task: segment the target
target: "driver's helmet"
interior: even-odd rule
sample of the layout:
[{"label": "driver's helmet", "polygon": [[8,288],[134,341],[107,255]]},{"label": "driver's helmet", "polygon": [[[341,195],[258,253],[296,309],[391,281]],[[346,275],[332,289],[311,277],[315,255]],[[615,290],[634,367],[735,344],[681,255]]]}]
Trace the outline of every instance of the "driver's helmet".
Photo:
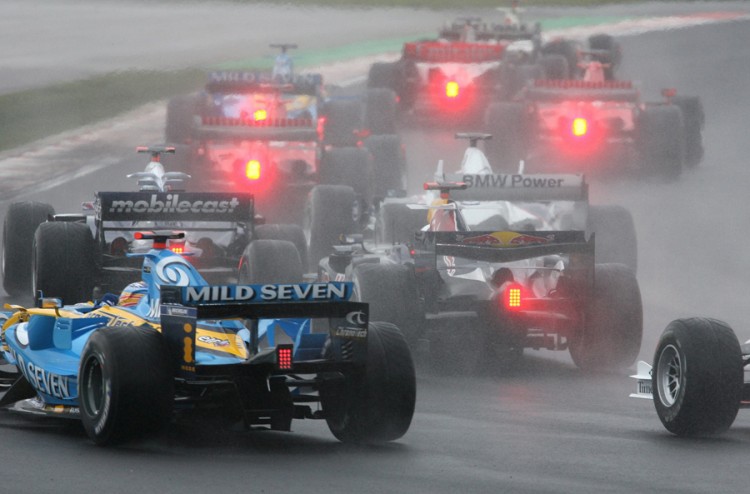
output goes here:
[{"label": "driver's helmet", "polygon": [[142,281],[138,281],[130,284],[123,289],[118,300],[118,305],[124,307],[132,307],[138,304],[141,299],[148,291],[146,283]]},{"label": "driver's helmet", "polygon": [[293,75],[293,60],[286,53],[277,54],[272,72],[272,80],[275,82],[291,82]]}]

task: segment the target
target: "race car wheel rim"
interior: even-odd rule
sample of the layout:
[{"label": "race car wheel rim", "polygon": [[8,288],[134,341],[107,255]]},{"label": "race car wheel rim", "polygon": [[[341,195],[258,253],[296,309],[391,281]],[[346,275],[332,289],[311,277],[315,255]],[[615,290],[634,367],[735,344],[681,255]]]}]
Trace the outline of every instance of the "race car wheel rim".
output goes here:
[{"label": "race car wheel rim", "polygon": [[684,386],[684,375],[683,362],[679,351],[675,346],[670,344],[665,347],[660,354],[657,366],[657,385],[659,398],[663,404],[669,407],[675,404]]},{"label": "race car wheel rim", "polygon": [[105,394],[105,382],[101,363],[97,357],[93,356],[87,360],[83,371],[81,387],[81,401],[86,413],[90,416],[94,417],[99,415],[103,406]]}]

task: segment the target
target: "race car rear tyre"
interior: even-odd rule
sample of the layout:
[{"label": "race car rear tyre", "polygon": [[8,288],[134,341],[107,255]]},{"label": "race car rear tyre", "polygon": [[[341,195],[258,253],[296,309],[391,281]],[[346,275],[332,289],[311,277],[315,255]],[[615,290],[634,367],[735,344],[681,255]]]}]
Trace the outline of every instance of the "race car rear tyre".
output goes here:
[{"label": "race car rear tyre", "polygon": [[369,203],[371,197],[373,170],[373,157],[367,149],[356,147],[348,147],[344,148],[335,148],[325,152],[322,158],[320,174],[320,184],[344,185],[352,187],[357,195]]},{"label": "race car rear tyre", "polygon": [[612,263],[624,264],[637,273],[637,261],[638,257],[637,246],[637,237],[633,219],[631,213],[624,207],[617,205],[600,205],[598,206],[590,206],[588,214],[588,231],[595,234],[595,256],[597,264]]},{"label": "race car rear tyre", "polygon": [[193,127],[193,119],[198,110],[198,95],[194,94],[187,94],[174,97],[168,101],[165,131],[165,138],[168,143],[175,144],[185,143],[192,137]]},{"label": "race car rear tyre", "polygon": [[487,131],[492,134],[492,139],[485,141],[488,161],[499,171],[509,173],[518,172],[519,162],[526,157],[526,121],[523,104],[514,102],[498,102],[490,105],[485,116],[485,120]]},{"label": "race car rear tyre", "polygon": [[673,105],[648,106],[641,114],[639,121],[638,140],[643,167],[649,172],[656,176],[669,181],[675,180],[681,175],[684,158],[684,126],[682,114],[678,106]]},{"label": "race car rear tyre", "polygon": [[381,135],[368,137],[363,143],[372,156],[372,163],[374,182],[373,195],[381,198],[406,194],[406,159],[404,147],[399,136],[395,135]]},{"label": "race car rear tyre", "polygon": [[321,402],[329,428],[336,438],[345,443],[376,443],[396,440],[403,436],[409,428],[414,412],[416,396],[416,383],[414,366],[408,346],[398,328],[392,324],[381,322],[371,322],[368,329],[366,367],[361,371],[353,372],[346,376],[346,382],[336,389],[322,388],[321,393]]},{"label": "race car rear tyre", "polygon": [[32,253],[33,289],[35,295],[40,290],[45,297],[60,297],[64,304],[72,304],[91,300],[94,283],[96,259],[95,254],[95,244],[90,229],[86,224],[71,222],[48,222],[40,224],[35,233]]},{"label": "race car rear tyre", "polygon": [[376,62],[370,66],[368,73],[367,84],[367,88],[385,88],[397,91],[400,72],[400,68],[398,62]]},{"label": "race car rear tyre", "polygon": [[410,346],[414,345],[424,330],[424,318],[420,305],[417,289],[417,284],[413,268],[404,265],[373,263],[364,263],[355,267],[352,274],[352,280],[354,284],[354,299],[368,303],[370,308],[369,316],[372,321],[383,321],[394,324],[399,328]]},{"label": "race car rear tyre", "polygon": [[301,226],[294,224],[265,224],[254,227],[255,239],[278,240],[283,240],[292,242],[297,249],[303,269],[307,269],[308,263],[308,251],[307,240]]},{"label": "race car rear tyre", "polygon": [[588,43],[591,50],[607,52],[602,55],[597,53],[593,57],[602,63],[610,65],[608,67],[604,67],[605,77],[608,81],[614,79],[614,74],[621,61],[621,49],[618,42],[610,35],[606,34],[596,34],[588,37]]},{"label": "race car rear tyre", "polygon": [[371,135],[375,135],[396,134],[396,121],[398,109],[398,99],[396,94],[393,90],[386,88],[371,88],[367,90],[365,106],[365,126]]},{"label": "race car rear tyre", "polygon": [[683,116],[685,144],[685,164],[691,168],[696,166],[703,160],[704,152],[702,137],[702,132],[705,122],[705,115],[700,97],[678,96],[672,98],[672,103],[680,108]]},{"label": "race car rear tyre", "polygon": [[32,249],[35,233],[38,226],[54,214],[54,209],[50,204],[32,201],[13,202],[7,210],[4,222],[3,231],[2,260],[0,267],[2,271],[4,289],[10,296],[32,295]]},{"label": "race car rear tyre", "polygon": [[679,436],[698,436],[716,434],[726,431],[735,420],[741,401],[743,385],[743,359],[740,345],[732,329],[725,323],[714,319],[702,318],[691,318],[672,321],[661,335],[655,354],[652,375],[653,400],[658,416],[667,430]]},{"label": "race car rear tyre", "polygon": [[174,399],[172,360],[169,356],[164,339],[161,333],[150,327],[129,326],[108,326],[93,332],[84,347],[80,362],[78,381],[81,419],[86,432],[92,441],[101,446],[116,444],[159,432],[171,417]]},{"label": "race car rear tyre", "polygon": [[303,277],[303,268],[298,251],[294,243],[290,241],[259,239],[251,242],[246,248],[240,261],[238,280],[240,284],[296,283],[301,282]]},{"label": "race car rear tyre", "polygon": [[354,131],[361,130],[364,124],[363,113],[363,104],[358,100],[333,100],[325,104],[325,115],[324,144],[337,147],[356,146],[359,138]]},{"label": "race car rear tyre", "polygon": [[579,73],[578,64],[578,49],[575,43],[569,40],[558,39],[551,41],[542,46],[541,52],[544,56],[551,55],[561,55],[566,59],[568,66],[570,78],[574,79],[578,77],[575,76]]},{"label": "race car rear tyre", "polygon": [[640,350],[643,328],[643,313],[641,295],[634,272],[623,264],[600,264],[595,266],[594,285],[585,315],[585,324],[583,330],[571,339],[569,350],[576,365],[583,370],[621,369],[630,366],[635,360]]},{"label": "race car rear tyre", "polygon": [[525,64],[515,67],[514,72],[513,70],[514,78],[511,96],[516,94],[529,84],[536,80],[545,79],[545,70],[543,66],[539,64]]},{"label": "race car rear tyre", "polygon": [[559,80],[565,80],[570,78],[570,71],[567,60],[563,55],[557,54],[551,54],[547,55],[543,55],[539,60],[539,64],[543,67],[545,77],[548,79]]},{"label": "race car rear tyre", "polygon": [[411,209],[404,203],[392,203],[386,202],[381,204],[378,217],[376,221],[376,237],[378,242],[391,244],[400,243],[409,243],[414,242],[416,232],[420,231],[427,223],[427,211],[423,209]]},{"label": "race car rear tyre", "polygon": [[352,233],[355,228],[356,195],[351,187],[338,185],[318,185],[311,190],[305,210],[305,228],[308,239],[309,248],[308,253],[309,267],[310,271],[317,271],[319,261],[331,253],[333,244],[336,244],[341,234]]}]

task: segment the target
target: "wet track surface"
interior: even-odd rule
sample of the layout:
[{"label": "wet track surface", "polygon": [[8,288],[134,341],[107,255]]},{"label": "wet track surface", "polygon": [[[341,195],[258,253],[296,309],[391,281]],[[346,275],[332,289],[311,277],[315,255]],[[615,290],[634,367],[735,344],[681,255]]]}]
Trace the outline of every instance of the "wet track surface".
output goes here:
[{"label": "wet track surface", "polygon": [[[567,354],[529,351],[519,366],[508,373],[488,371],[474,377],[437,376],[423,371],[418,380],[417,410],[411,430],[397,443],[376,447],[353,447],[337,443],[323,422],[294,422],[294,433],[225,431],[209,423],[170,428],[162,437],[116,449],[94,448],[79,428],[0,414],[2,479],[0,492],[208,492],[277,492],[295,490],[334,492],[745,492],[748,479],[742,464],[750,457],[750,413],[741,411],[731,431],[715,439],[685,440],[670,436],[662,427],[650,403],[627,398],[634,386],[624,373],[588,376],[576,370]],[[643,81],[643,96],[657,100],[660,88],[674,86],[683,94],[701,95],[707,114],[704,164],[670,184],[626,178],[595,178],[591,188],[593,203],[626,205],[634,215],[639,241],[639,279],[644,301],[645,329],[641,358],[650,361],[660,332],[672,318],[703,314],[728,320],[743,341],[750,336],[750,307],[745,302],[750,261],[746,253],[750,216],[747,116],[750,103],[750,21],[624,38],[622,44],[625,55],[621,75]],[[110,147],[94,142],[80,159],[85,165],[110,151],[112,166],[44,192],[23,196],[55,204],[59,211],[72,211],[95,190],[131,187],[121,176],[141,168],[140,159],[129,151],[140,141]],[[410,185],[416,192],[421,181],[430,177],[438,158],[458,163],[465,144],[453,141],[450,131],[404,131],[410,162]]]}]

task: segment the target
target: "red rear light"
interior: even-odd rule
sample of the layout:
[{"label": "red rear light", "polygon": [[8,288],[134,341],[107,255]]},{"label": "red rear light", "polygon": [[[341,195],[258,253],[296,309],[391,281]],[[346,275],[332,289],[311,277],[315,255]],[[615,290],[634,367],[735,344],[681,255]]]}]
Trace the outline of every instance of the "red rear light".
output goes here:
[{"label": "red rear light", "polygon": [[175,246],[170,246],[170,250],[174,253],[179,254],[183,254],[184,252],[184,246],[180,245],[173,245]]},{"label": "red rear light", "polygon": [[449,81],[451,82],[446,83],[445,90],[446,97],[450,98],[454,98],[458,97],[460,89],[459,85],[458,83],[454,81]]},{"label": "red rear light", "polygon": [[267,119],[268,115],[267,116],[267,111],[263,109],[259,109],[261,110],[256,110],[253,115],[255,121],[264,121]]},{"label": "red rear light", "polygon": [[521,285],[517,283],[511,283],[506,286],[503,295],[503,302],[506,309],[513,311],[521,310],[523,307],[523,290]]},{"label": "red rear light", "polygon": [[247,162],[246,167],[245,174],[247,179],[252,180],[256,180],[260,179],[261,173],[261,163],[257,160],[251,160]]},{"label": "red rear light", "polygon": [[277,365],[278,369],[285,370],[291,370],[293,366],[293,345],[280,345],[276,347]]},{"label": "red rear light", "polygon": [[588,130],[588,123],[586,119],[581,117],[573,119],[571,126],[571,132],[573,136],[577,137],[581,137],[587,134]]}]

